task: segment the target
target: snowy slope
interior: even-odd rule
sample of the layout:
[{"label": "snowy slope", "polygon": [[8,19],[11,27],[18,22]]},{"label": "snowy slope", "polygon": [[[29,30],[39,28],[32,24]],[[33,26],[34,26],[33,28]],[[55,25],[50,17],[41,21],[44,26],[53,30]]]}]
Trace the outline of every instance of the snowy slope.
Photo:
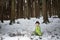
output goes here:
[{"label": "snowy slope", "polygon": [[[0,39],[7,40],[60,40],[60,19],[58,18],[52,18],[54,17],[50,18],[49,19],[50,23],[46,24],[41,22],[43,22],[43,17],[40,17],[40,19],[32,18],[30,20],[26,19],[21,18],[23,19],[17,19],[15,24],[11,25],[9,25],[9,20],[5,20],[4,23],[1,23],[0,21],[0,25],[2,28],[0,30]],[[38,20],[40,23],[41,30],[43,34],[42,36],[31,35],[31,33],[34,31],[35,27],[35,22]],[[19,24],[18,25],[18,23],[19,23]],[[15,36],[15,34],[16,34],[16,35]],[[12,37],[12,35],[13,35],[13,36]]]}]

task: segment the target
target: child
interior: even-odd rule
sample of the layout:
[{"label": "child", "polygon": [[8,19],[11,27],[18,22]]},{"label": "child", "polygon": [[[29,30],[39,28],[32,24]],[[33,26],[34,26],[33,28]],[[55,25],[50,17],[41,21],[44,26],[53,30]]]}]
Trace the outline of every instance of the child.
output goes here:
[{"label": "child", "polygon": [[41,29],[39,25],[40,25],[39,21],[36,21],[35,25],[36,24],[35,32],[34,33],[35,35],[42,36],[42,34]]}]

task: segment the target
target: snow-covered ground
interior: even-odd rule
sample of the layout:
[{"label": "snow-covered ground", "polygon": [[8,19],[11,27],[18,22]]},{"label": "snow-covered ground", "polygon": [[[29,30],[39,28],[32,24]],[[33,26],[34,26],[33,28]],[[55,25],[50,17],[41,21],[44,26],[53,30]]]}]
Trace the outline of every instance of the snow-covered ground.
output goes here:
[{"label": "snow-covered ground", "polygon": [[[5,20],[4,23],[1,23],[0,21],[0,28],[1,26],[0,31],[0,40],[60,40],[60,19],[58,18],[52,18],[54,17],[49,18],[50,23],[46,24],[41,22],[44,22],[43,21],[43,17],[40,17],[40,19],[32,18],[30,20],[26,19],[21,18],[23,19],[17,19],[15,24],[11,25],[9,25],[9,20]],[[43,34],[42,36],[31,35],[32,33],[35,29],[35,22],[38,21],[40,22],[40,24],[41,30]]]}]

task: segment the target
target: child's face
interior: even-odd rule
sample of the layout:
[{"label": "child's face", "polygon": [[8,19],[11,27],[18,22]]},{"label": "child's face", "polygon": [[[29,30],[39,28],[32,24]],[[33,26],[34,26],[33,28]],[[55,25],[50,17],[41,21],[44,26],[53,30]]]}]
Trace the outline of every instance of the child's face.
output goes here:
[{"label": "child's face", "polygon": [[36,23],[36,27],[37,26],[40,24]]}]

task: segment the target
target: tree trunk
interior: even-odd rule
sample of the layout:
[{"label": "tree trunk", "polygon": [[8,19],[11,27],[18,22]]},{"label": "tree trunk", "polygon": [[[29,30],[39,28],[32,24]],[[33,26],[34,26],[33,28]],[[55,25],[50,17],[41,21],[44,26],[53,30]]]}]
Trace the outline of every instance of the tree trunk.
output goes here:
[{"label": "tree trunk", "polygon": [[10,17],[11,17],[10,21],[10,25],[13,23],[15,23],[15,0],[11,0],[11,13]]},{"label": "tree trunk", "polygon": [[20,14],[19,15],[20,10],[19,12],[20,7],[19,4],[19,0],[17,0],[17,18],[21,17],[19,16]]},{"label": "tree trunk", "polygon": [[23,0],[21,0],[20,3],[21,3],[20,6],[20,16],[22,19],[24,15],[23,14]]},{"label": "tree trunk", "polygon": [[8,18],[6,18],[7,16],[6,5],[6,0],[4,0],[3,5],[3,18],[6,19]]},{"label": "tree trunk", "polygon": [[47,3],[47,5],[48,9],[47,9],[49,13],[49,15],[50,19],[52,15],[51,10],[51,0],[48,0]]},{"label": "tree trunk", "polygon": [[34,17],[33,8],[33,0],[30,0],[31,4],[31,17]]},{"label": "tree trunk", "polygon": [[19,18],[23,18],[23,0],[17,0],[17,15]]},{"label": "tree trunk", "polygon": [[1,0],[0,3],[0,7],[1,19],[2,24],[3,22],[3,0]]},{"label": "tree trunk", "polygon": [[40,13],[39,4],[39,0],[35,0],[35,12],[36,18],[39,18],[40,17]]},{"label": "tree trunk", "polygon": [[25,1],[26,0],[23,0],[23,12],[24,16],[22,17],[26,18],[26,5],[24,4],[26,4]]},{"label": "tree trunk", "polygon": [[35,14],[36,16],[35,11],[35,0],[33,2],[33,11],[34,15],[33,13],[34,17],[36,17]]},{"label": "tree trunk", "polygon": [[8,18],[10,19],[11,11],[11,0],[8,0],[7,9]]},{"label": "tree trunk", "polygon": [[58,18],[60,18],[60,6],[59,3],[60,5],[60,0],[58,0]]},{"label": "tree trunk", "polygon": [[43,23],[45,23],[49,22],[47,13],[47,9],[46,0],[42,0],[42,5],[43,9],[42,7],[43,15]]},{"label": "tree trunk", "polygon": [[27,0],[27,7],[28,19],[30,19],[31,15],[31,1],[29,0]]}]

